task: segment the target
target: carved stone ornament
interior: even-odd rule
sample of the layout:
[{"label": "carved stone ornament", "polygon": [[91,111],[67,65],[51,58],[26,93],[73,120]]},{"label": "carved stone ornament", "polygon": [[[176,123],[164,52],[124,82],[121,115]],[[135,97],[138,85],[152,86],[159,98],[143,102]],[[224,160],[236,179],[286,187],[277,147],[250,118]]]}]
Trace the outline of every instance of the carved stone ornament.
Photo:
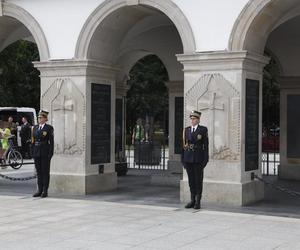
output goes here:
[{"label": "carved stone ornament", "polygon": [[213,158],[219,160],[238,160],[238,154],[231,151],[230,148],[226,147],[220,147],[219,149],[215,149],[214,153]]},{"label": "carved stone ornament", "polygon": [[47,91],[42,96],[42,107],[50,111],[48,119],[54,128],[54,149],[56,154],[68,154],[72,155],[77,154],[82,154],[84,149],[84,131],[85,103],[83,95],[73,82],[69,79],[56,79],[51,85]]},{"label": "carved stone ornament", "polygon": [[200,123],[201,124],[208,127],[210,156],[212,159],[225,160],[238,160],[240,149],[240,95],[239,91],[235,89],[233,85],[220,74],[208,74],[202,76],[186,94],[185,99],[185,122],[187,126],[189,123],[189,113],[193,110],[197,110],[202,113]]}]

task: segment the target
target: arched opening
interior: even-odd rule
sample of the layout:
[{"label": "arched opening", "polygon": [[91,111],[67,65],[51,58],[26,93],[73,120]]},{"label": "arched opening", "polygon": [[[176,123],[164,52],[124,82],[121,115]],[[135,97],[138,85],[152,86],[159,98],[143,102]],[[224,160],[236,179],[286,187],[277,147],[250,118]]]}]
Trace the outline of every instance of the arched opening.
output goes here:
[{"label": "arched opening", "polygon": [[[0,18],[0,78],[1,110],[0,119],[1,126],[7,126],[7,118],[12,115],[17,128],[10,131],[15,131],[16,139],[14,142],[17,150],[23,155],[24,161],[32,162],[29,145],[25,143],[25,137],[20,135],[21,126],[25,121],[21,118],[25,116],[31,125],[36,124],[37,121],[33,110],[39,109],[40,105],[40,80],[38,70],[34,68],[32,61],[47,60],[49,57],[49,51],[45,37],[40,27],[31,15],[21,8],[13,4],[5,2],[1,3],[2,7],[2,12]],[[35,181],[31,180],[24,185],[20,183],[5,180],[1,180],[1,192],[6,193],[32,193],[35,188]],[[25,176],[34,176],[34,164],[22,165],[22,174]],[[0,173],[14,177],[20,177],[18,170],[14,170],[9,166]]]},{"label": "arched opening", "polygon": [[[144,122],[150,126],[147,131],[147,140],[151,140],[155,136],[154,125],[159,125],[156,129],[165,131],[164,133],[167,139],[167,130],[168,122],[167,118],[168,110],[168,90],[165,84],[168,80],[168,73],[162,61],[156,55],[149,55],[139,59],[129,72],[129,79],[127,83],[129,87],[126,97],[126,130],[127,138],[131,135],[137,119],[141,118]],[[161,142],[164,139],[160,139]]]},{"label": "arched opening", "polygon": [[31,107],[37,110],[40,108],[40,84],[39,71],[35,69],[32,63],[34,61],[39,61],[39,54],[38,49],[35,43],[23,40],[18,40],[8,46],[0,52],[1,86],[0,93],[1,97],[0,104],[1,107]]},{"label": "arched opening", "polygon": [[[78,40],[76,47],[75,58],[84,59],[89,58],[88,55],[92,38],[94,36],[95,30],[99,27],[100,23],[114,12],[124,7],[128,7],[132,9],[146,7],[146,9],[151,9],[157,12],[163,13],[176,28],[178,32],[182,42],[183,48],[183,53],[191,53],[195,52],[196,48],[195,40],[193,32],[191,27],[187,19],[183,13],[173,1],[168,0],[164,1],[152,0],[142,0],[138,2],[130,0],[119,0],[117,1],[106,1],[101,4],[90,16],[83,28]],[[153,22],[157,24],[159,22]]]},{"label": "arched opening", "polygon": [[11,43],[12,43],[22,38],[36,43],[38,48],[41,61],[45,61],[50,58],[49,49],[47,41],[42,29],[36,20],[26,11],[18,6],[11,3],[4,2],[2,5],[2,14],[0,23],[1,27],[1,41],[0,50],[2,50]]},{"label": "arched opening", "polygon": [[[119,1],[116,6],[111,2],[106,2],[95,11],[84,26],[77,45],[76,58],[86,59],[101,64],[101,69],[91,77],[90,83],[105,83],[111,85],[112,103],[117,108],[112,110],[112,117],[111,128],[114,132],[116,128],[125,127],[125,110],[129,108],[125,106],[127,92],[134,79],[129,79],[138,73],[136,70],[141,62],[149,61],[144,66],[154,65],[150,59],[154,55],[159,58],[160,67],[164,67],[168,74],[168,79],[163,76],[160,82],[168,87],[163,90],[169,92],[169,99],[167,105],[170,110],[168,117],[169,127],[164,131],[169,131],[169,163],[165,162],[165,169],[155,169],[161,170],[155,177],[168,179],[170,184],[175,179],[176,197],[179,201],[179,189],[180,173],[175,177],[171,175],[171,162],[175,163],[177,170],[180,164],[179,152],[175,152],[175,142],[179,141],[178,132],[183,126],[183,78],[182,66],[177,60],[175,55],[194,50],[194,40],[190,32],[191,30],[182,14],[174,4],[167,1],[163,3],[154,1],[140,1],[140,4],[128,4],[128,1]],[[140,112],[144,112],[144,121],[153,119],[153,114],[159,118],[158,122],[160,127],[166,126],[166,121],[161,117],[168,114],[155,110],[155,105],[149,109],[134,107]],[[157,90],[162,89],[159,85],[150,95],[154,101],[158,94]],[[141,66],[140,70],[144,72],[142,78],[147,80],[147,70]],[[124,133],[122,141],[124,146],[122,150],[125,151],[126,137]],[[117,131],[110,139],[114,141],[117,136]],[[116,158],[109,163],[115,162],[118,164],[118,159]],[[175,119],[175,110],[179,115]],[[173,8],[173,15],[168,16]],[[168,182],[160,180],[161,184]],[[170,5],[166,9],[165,3]],[[102,74],[106,71],[106,77]],[[117,124],[120,120],[123,124]],[[160,161],[155,165],[161,165]],[[142,106],[140,102],[136,104]]]},{"label": "arched opening", "polygon": [[[256,0],[251,0],[246,6],[236,22],[231,35],[231,39],[229,43],[229,49],[234,51],[239,50],[245,50],[262,55],[264,54],[270,58],[270,63],[264,68],[263,83],[262,88],[264,92],[260,101],[262,105],[262,157],[262,173],[282,185],[290,188],[296,190],[300,188],[297,182],[284,182],[287,180],[300,180],[299,162],[300,156],[299,146],[300,136],[298,129],[300,120],[298,108],[300,104],[300,87],[299,83],[300,75],[300,71],[298,53],[299,55],[300,33],[298,29],[300,22],[300,2],[295,0],[286,1],[270,0],[266,1]],[[293,205],[298,205],[296,201],[287,195],[268,189],[266,191],[266,198],[286,206]]]},{"label": "arched opening", "polygon": [[294,17],[298,16],[299,12],[299,2],[296,0],[283,1],[277,0],[268,0],[264,1],[260,0],[250,0],[240,14],[233,27],[230,38],[229,43],[229,50],[234,51],[246,50],[254,52],[261,54],[264,52],[266,43],[271,33],[279,26]]}]

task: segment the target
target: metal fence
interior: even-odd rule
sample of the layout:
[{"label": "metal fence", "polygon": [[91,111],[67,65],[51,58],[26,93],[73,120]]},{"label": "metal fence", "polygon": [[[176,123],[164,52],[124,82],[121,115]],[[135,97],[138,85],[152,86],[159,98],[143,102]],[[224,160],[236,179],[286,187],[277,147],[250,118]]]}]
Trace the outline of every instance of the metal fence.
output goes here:
[{"label": "metal fence", "polygon": [[280,156],[279,152],[272,152],[266,151],[268,152],[262,152],[262,162],[261,160],[262,166],[262,174],[265,175],[278,175],[278,166],[280,163]]},{"label": "metal fence", "polygon": [[167,170],[168,163],[169,157],[169,150],[163,145],[158,142],[140,142],[133,145],[127,145],[126,156],[128,168],[133,169],[137,169],[158,170]]},{"label": "metal fence", "polygon": [[[137,169],[158,170],[168,170],[169,152],[168,148],[160,144],[141,143],[136,145],[127,145],[126,153],[127,165],[129,169]],[[262,175],[278,175],[278,166],[280,163],[280,156],[279,152],[262,152],[262,157],[261,161],[262,167]]]}]

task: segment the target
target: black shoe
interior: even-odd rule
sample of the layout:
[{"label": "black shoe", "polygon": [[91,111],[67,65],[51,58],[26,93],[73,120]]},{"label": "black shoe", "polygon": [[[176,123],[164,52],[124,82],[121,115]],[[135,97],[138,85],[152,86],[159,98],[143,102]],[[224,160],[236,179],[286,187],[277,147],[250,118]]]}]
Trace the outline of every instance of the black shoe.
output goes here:
[{"label": "black shoe", "polygon": [[33,194],[33,197],[40,197],[42,194],[42,192],[37,192]]},{"label": "black shoe", "polygon": [[41,195],[41,198],[45,198],[48,197],[48,193],[47,192],[43,192]]},{"label": "black shoe", "polygon": [[196,201],[194,205],[194,209],[198,209],[197,210],[201,208],[200,199],[201,201],[201,196],[199,195],[196,196]]},{"label": "black shoe", "polygon": [[184,207],[188,209],[190,208],[193,208],[195,204],[195,195],[191,194],[191,201]]},{"label": "black shoe", "polygon": [[198,209],[196,210],[201,209],[201,204],[199,203],[201,202],[197,203],[194,205],[194,209]]},{"label": "black shoe", "polygon": [[193,208],[195,204],[195,202],[191,202],[193,201],[189,202],[189,203],[185,205],[185,208],[190,209],[188,208]]}]

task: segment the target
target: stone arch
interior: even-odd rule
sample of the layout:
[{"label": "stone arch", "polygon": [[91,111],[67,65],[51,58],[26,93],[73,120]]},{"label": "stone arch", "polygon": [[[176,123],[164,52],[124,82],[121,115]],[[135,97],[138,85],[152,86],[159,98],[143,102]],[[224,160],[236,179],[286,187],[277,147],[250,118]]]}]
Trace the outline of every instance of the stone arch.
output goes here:
[{"label": "stone arch", "polygon": [[37,45],[39,52],[41,61],[45,61],[49,59],[50,58],[50,54],[48,44],[46,38],[42,29],[38,22],[34,19],[34,17],[25,10],[22,8],[14,4],[6,2],[2,2],[1,5],[0,12],[0,16],[4,16],[11,17],[17,20],[23,24],[31,33]]},{"label": "stone arch", "polygon": [[160,11],[166,15],[174,24],[177,29],[182,41],[184,53],[190,53],[195,52],[196,48],[195,40],[193,32],[191,27],[187,19],[179,7],[170,0],[163,0],[165,1],[157,0],[106,0],[91,14],[85,23],[82,29],[77,42],[75,54],[75,58],[80,59],[87,59],[88,51],[91,39],[95,31],[100,23],[107,17],[115,11],[123,7],[128,6],[142,5],[146,6],[151,7]]},{"label": "stone arch", "polygon": [[[117,65],[120,66],[120,70],[117,74],[117,81],[122,82],[122,78],[123,80],[125,76],[128,76],[130,71],[135,64],[140,60],[147,56],[151,55],[155,55],[161,60],[165,67],[168,73],[169,80],[171,81],[182,80],[183,82],[183,76],[181,76],[182,70],[181,68],[176,68],[167,58],[160,54],[154,52],[148,51],[132,50],[127,55],[126,53],[124,57],[121,57],[121,61],[122,62]],[[180,73],[180,77],[179,79],[179,75]],[[127,63],[122,63],[125,62]]]},{"label": "stone arch", "polygon": [[263,53],[267,39],[272,31],[281,24],[294,17],[299,14],[300,10],[300,4],[298,0],[289,0],[285,1],[275,0],[250,0],[246,5],[240,14],[235,23],[232,30],[230,37],[228,46],[229,50],[233,51],[248,50],[259,53]]}]

